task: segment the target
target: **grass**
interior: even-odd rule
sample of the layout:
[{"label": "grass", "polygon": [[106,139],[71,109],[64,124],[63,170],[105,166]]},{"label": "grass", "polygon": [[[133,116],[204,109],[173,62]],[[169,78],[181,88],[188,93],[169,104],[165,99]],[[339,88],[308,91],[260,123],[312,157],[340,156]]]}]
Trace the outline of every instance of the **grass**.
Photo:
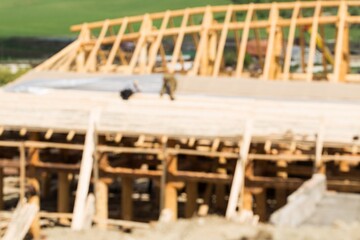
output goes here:
[{"label": "grass", "polygon": [[146,12],[155,12],[164,11],[168,9],[182,9],[188,7],[192,7],[210,5],[221,5],[230,4],[231,0],[105,0],[101,1],[97,0],[0,0],[0,37],[27,36],[32,36],[63,37],[72,36],[69,30],[70,25],[81,23],[121,17],[127,16],[144,14]]},{"label": "grass", "polygon": [[4,85],[18,78],[22,75],[26,73],[29,69],[22,69],[16,72],[17,73],[12,73],[9,69],[5,68],[0,68],[0,86]]}]

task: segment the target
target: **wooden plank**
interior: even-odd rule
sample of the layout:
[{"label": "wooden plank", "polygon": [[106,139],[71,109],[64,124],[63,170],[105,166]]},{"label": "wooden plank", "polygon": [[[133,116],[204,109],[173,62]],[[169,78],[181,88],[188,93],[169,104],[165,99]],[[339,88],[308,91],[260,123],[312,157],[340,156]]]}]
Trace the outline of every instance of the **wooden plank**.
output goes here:
[{"label": "wooden plank", "polygon": [[94,159],[93,158],[94,151],[95,147],[94,143],[95,139],[94,140],[95,130],[95,125],[100,114],[98,110],[95,110],[91,112],[89,119],[89,123],[85,139],[85,145],[82,157],[79,177],[77,189],[76,193],[75,204],[73,213],[74,217],[71,226],[72,230],[81,230],[83,227],[85,215],[85,204],[89,189],[91,173]]},{"label": "wooden plank", "polygon": [[[58,212],[65,213],[69,212],[70,210],[70,185],[68,177],[69,174],[66,172],[59,172],[58,175],[58,189],[57,204],[57,208]],[[60,222],[67,222],[67,219],[60,219]]]},{"label": "wooden plank", "polygon": [[288,36],[288,40],[286,50],[286,54],[284,62],[283,75],[283,80],[289,80],[290,65],[291,61],[292,53],[294,42],[295,35],[296,31],[296,27],[297,19],[299,15],[300,9],[300,2],[296,2],[295,7],[292,14],[291,23],[289,30]]},{"label": "wooden plank", "polygon": [[323,152],[324,138],[325,128],[324,123],[321,123],[317,135],[316,141],[315,160],[315,172],[318,173],[326,173],[324,171],[325,170],[320,168],[324,167],[323,165],[323,161],[322,156]]},{"label": "wooden plank", "polygon": [[252,19],[254,10],[254,4],[251,3],[249,6],[249,9],[248,9],[245,21],[245,25],[243,29],[241,41],[240,45],[240,49],[238,54],[236,72],[236,76],[239,77],[240,77],[243,71],[244,61],[246,52],[246,48],[248,40],[250,28],[250,23]]},{"label": "wooden plank", "polygon": [[132,178],[126,177],[122,177],[121,180],[121,186],[122,192],[121,199],[122,219],[127,220],[131,220],[133,215],[133,203],[132,199],[133,189],[133,182]]},{"label": "wooden plank", "polygon": [[319,18],[321,11],[321,3],[318,1],[315,9],[313,22],[311,30],[310,44],[309,49],[308,61],[307,68],[307,72],[306,81],[310,82],[311,80],[312,82],[313,74],[313,68],[315,59],[316,45],[316,40],[318,32],[319,22]]},{"label": "wooden plank", "polygon": [[20,193],[19,201],[20,203],[24,203],[25,199],[25,190],[26,172],[26,158],[25,147],[23,144],[19,147],[20,157],[20,187],[19,189]]},{"label": "wooden plank", "polygon": [[231,19],[233,12],[233,6],[231,5],[229,5],[227,10],[226,13],[223,25],[223,29],[222,29],[220,38],[219,43],[217,47],[216,58],[215,60],[213,73],[212,75],[213,77],[218,76],[220,68],[220,66],[223,54],[226,41],[228,33],[228,26],[231,20]]},{"label": "wooden plank", "polygon": [[196,214],[197,204],[198,190],[198,186],[197,182],[187,182],[186,185],[186,196],[185,213],[185,217],[188,218],[194,217],[193,216],[195,212]]},{"label": "wooden plank", "polygon": [[3,167],[0,167],[0,210],[3,210],[4,208],[4,176],[5,178],[4,173]]},{"label": "wooden plank", "polygon": [[276,38],[277,25],[277,21],[279,17],[279,12],[277,8],[277,4],[276,3],[272,3],[271,11],[270,12],[270,16],[269,20],[271,24],[270,26],[269,37],[267,45],[267,49],[266,54],[264,69],[262,78],[265,80],[270,80],[272,79],[271,72],[272,68],[275,63],[275,44],[277,43],[275,38]]},{"label": "wooden plank", "polygon": [[226,213],[226,218],[230,218],[234,217],[236,213],[236,209],[239,202],[239,197],[244,188],[245,170],[246,163],[249,150],[251,142],[252,132],[252,120],[247,120],[245,130],[243,136],[240,150],[239,157],[237,161],[233,179],[227,208]]},{"label": "wooden plank", "polygon": [[111,49],[105,65],[105,70],[107,73],[110,69],[110,68],[114,61],[116,54],[119,51],[117,50],[121,51],[120,46],[122,39],[128,26],[128,18],[124,18],[124,20],[122,23],[115,40],[113,45]]},{"label": "wooden plank", "polygon": [[159,32],[154,43],[153,42],[149,50],[148,63],[146,72],[149,73],[151,73],[154,66],[156,62],[157,55],[163,39],[165,29],[167,28],[171,14],[171,11],[166,11],[166,12],[159,30]]},{"label": "wooden plank", "polygon": [[346,24],[346,19],[348,10],[347,9],[347,5],[345,1],[341,1],[339,11],[338,9],[338,13],[339,21],[337,31],[336,45],[335,52],[334,73],[332,81],[335,82],[344,81],[344,79],[343,68],[347,68],[346,64],[343,63],[347,60],[344,54],[344,45],[349,43],[348,42],[348,32]]},{"label": "wooden plank", "polygon": [[178,37],[177,37],[173,52],[172,58],[171,60],[170,67],[175,70],[175,66],[181,53],[181,49],[185,34],[184,30],[188,23],[189,19],[189,8],[185,9],[184,14],[179,31]]},{"label": "wooden plank", "polygon": [[202,28],[202,32],[201,30],[199,45],[198,43],[196,54],[191,71],[187,74],[192,75],[197,75],[199,71],[201,61],[203,60],[204,62],[204,55],[206,59],[208,57],[205,55],[207,52],[208,33],[211,23],[212,16],[211,11],[211,7],[207,6],[203,17]]},{"label": "wooden plank", "polygon": [[39,210],[38,206],[37,206],[33,204],[18,204],[18,205],[13,215],[6,231],[5,234],[2,239],[5,240],[20,240],[24,239],[25,236],[27,232],[28,232],[32,222],[36,216]]},{"label": "wooden plank", "polygon": [[97,225],[100,229],[105,229],[107,228],[108,210],[108,186],[106,180],[102,179],[99,179],[96,185],[96,217],[99,221]]}]

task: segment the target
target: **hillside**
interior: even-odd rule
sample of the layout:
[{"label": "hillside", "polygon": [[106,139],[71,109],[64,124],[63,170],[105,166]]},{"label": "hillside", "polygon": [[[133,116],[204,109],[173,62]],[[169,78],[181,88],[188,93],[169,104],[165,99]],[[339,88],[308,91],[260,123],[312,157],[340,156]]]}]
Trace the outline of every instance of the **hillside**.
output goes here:
[{"label": "hillside", "polygon": [[188,7],[192,7],[208,5],[218,5],[231,4],[230,0],[143,0],[105,0],[101,1],[97,0],[0,0],[0,37],[21,36],[70,36],[69,26],[75,24],[92,21],[101,20],[108,18],[116,18],[125,16],[138,15],[147,12],[154,12],[163,11],[169,9],[180,9]]}]

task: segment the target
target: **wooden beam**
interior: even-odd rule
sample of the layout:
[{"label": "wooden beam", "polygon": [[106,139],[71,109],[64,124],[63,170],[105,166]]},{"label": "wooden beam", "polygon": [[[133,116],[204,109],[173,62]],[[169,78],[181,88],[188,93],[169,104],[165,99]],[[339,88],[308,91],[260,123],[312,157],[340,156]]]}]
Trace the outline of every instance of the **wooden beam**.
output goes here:
[{"label": "wooden beam", "polygon": [[[70,185],[68,177],[70,175],[66,172],[59,172],[58,175],[58,185],[57,208],[58,212],[65,213],[69,212],[70,210]],[[67,219],[60,219],[60,222],[67,222]]]},{"label": "wooden beam", "polygon": [[338,13],[339,21],[337,29],[337,35],[335,52],[334,73],[332,81],[337,82],[345,81],[345,77],[348,69],[349,52],[349,30],[346,22],[346,18],[348,14],[348,9],[346,1],[341,1],[340,6]]},{"label": "wooden beam", "polygon": [[4,208],[4,176],[5,178],[3,167],[0,167],[0,210],[3,210]]},{"label": "wooden beam", "polygon": [[295,7],[292,13],[291,23],[290,26],[288,36],[288,40],[287,44],[285,60],[284,61],[283,76],[283,80],[289,80],[290,65],[291,61],[292,53],[294,42],[295,35],[296,31],[296,27],[297,19],[299,15],[301,3],[300,2],[296,2]]},{"label": "wooden beam", "polygon": [[254,5],[252,2],[249,6],[249,9],[248,9],[245,21],[245,25],[242,32],[242,36],[240,45],[240,49],[238,54],[236,72],[236,76],[239,77],[240,77],[243,71],[244,62],[246,53],[246,48],[248,40],[250,28],[250,23],[252,19],[254,11]]},{"label": "wooden beam", "polygon": [[273,68],[276,63],[276,53],[275,48],[277,43],[276,39],[277,25],[277,21],[279,17],[279,12],[276,3],[272,3],[272,5],[269,18],[270,24],[269,39],[268,39],[266,55],[264,68],[263,77],[261,77],[265,80],[270,80],[274,77],[272,73]]},{"label": "wooden beam", "polygon": [[20,160],[20,189],[19,187],[20,194],[19,201],[21,204],[24,203],[25,199],[25,190],[26,172],[26,156],[25,147],[22,143],[20,147],[19,146]]},{"label": "wooden beam", "polygon": [[83,228],[85,213],[85,204],[88,193],[93,164],[94,159],[93,158],[94,151],[95,147],[94,143],[95,139],[95,125],[100,113],[96,110],[91,112],[89,119],[88,127],[85,139],[85,145],[82,157],[78,184],[76,194],[75,204],[73,212],[74,216],[71,227],[74,230],[80,230]]},{"label": "wooden beam", "polygon": [[26,205],[19,204],[15,210],[7,229],[2,239],[5,240],[20,240],[24,239],[31,225],[39,210],[38,206],[37,206],[33,204],[24,204]]},{"label": "wooden beam", "polygon": [[193,217],[194,213],[196,213],[197,207],[198,189],[198,185],[197,182],[187,182],[186,185],[186,197],[185,212],[185,216],[186,218],[190,218]]},{"label": "wooden beam", "polygon": [[96,218],[100,220],[99,221],[97,225],[100,229],[105,229],[107,228],[108,210],[108,185],[105,179],[99,179],[97,183],[96,184]]},{"label": "wooden beam", "polygon": [[310,82],[311,80],[312,82],[313,74],[313,68],[315,59],[316,45],[316,41],[318,33],[319,22],[319,18],[321,11],[321,2],[317,0],[317,4],[315,9],[313,22],[311,30],[310,44],[309,49],[308,61],[307,68],[307,72],[306,81]]},{"label": "wooden beam", "polygon": [[189,19],[189,8],[185,9],[184,14],[179,31],[178,37],[177,37],[173,52],[171,61],[170,66],[174,71],[175,67],[175,66],[181,53],[181,49],[185,34],[184,30],[186,27],[188,23]]},{"label": "wooden beam", "polygon": [[239,195],[241,199],[240,193],[244,190],[245,174],[245,168],[248,154],[251,142],[252,132],[252,121],[248,120],[246,123],[245,130],[243,136],[240,150],[239,155],[236,165],[232,184],[227,208],[226,213],[226,218],[232,218],[236,214],[236,210],[238,203],[243,201],[239,201]]},{"label": "wooden beam", "polygon": [[226,13],[223,25],[223,29],[222,29],[220,38],[219,43],[217,47],[216,57],[212,76],[214,77],[218,76],[220,68],[221,61],[223,56],[224,49],[228,33],[228,26],[231,20],[232,15],[233,11],[233,6],[231,5],[229,5],[227,10]]},{"label": "wooden beam", "polygon": [[122,23],[118,33],[116,36],[115,42],[114,43],[111,49],[105,65],[105,70],[107,73],[110,69],[110,68],[114,61],[116,54],[119,51],[117,50],[121,51],[120,46],[122,39],[128,26],[128,18],[125,17],[123,22]]},{"label": "wooden beam", "polygon": [[122,193],[121,197],[122,201],[121,203],[122,215],[122,219],[126,220],[130,220],[132,219],[133,211],[132,192],[133,194],[133,179],[128,177],[122,177],[121,180],[121,185]]}]

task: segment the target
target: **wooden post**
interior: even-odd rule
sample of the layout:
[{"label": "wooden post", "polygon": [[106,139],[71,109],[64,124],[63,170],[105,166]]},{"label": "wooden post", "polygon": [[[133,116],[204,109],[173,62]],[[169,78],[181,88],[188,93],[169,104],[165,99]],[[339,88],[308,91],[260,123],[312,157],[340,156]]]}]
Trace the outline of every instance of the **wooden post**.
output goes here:
[{"label": "wooden post", "polygon": [[341,81],[346,81],[346,74],[348,70],[349,66],[349,28],[346,22],[346,18],[348,14],[347,5],[346,1],[341,1],[341,3],[338,14],[339,18],[339,22],[337,28],[337,34],[335,54],[334,71],[334,76],[332,81],[336,82]]},{"label": "wooden post", "polygon": [[[245,171],[246,163],[251,142],[252,130],[252,121],[248,120],[246,123],[240,150],[239,157],[237,161],[230,193],[228,204],[226,212],[226,218],[232,218],[236,214],[236,210],[238,203],[242,203],[242,197],[240,194],[244,189]],[[239,196],[241,200],[239,202]],[[239,206],[240,208],[243,206]]]},{"label": "wooden post", "polygon": [[226,15],[225,18],[223,25],[223,29],[222,29],[218,47],[217,49],[215,62],[214,65],[213,77],[214,77],[218,76],[220,68],[221,61],[223,56],[224,49],[228,32],[229,24],[231,20],[233,10],[233,6],[231,5],[229,5],[227,9]]},{"label": "wooden post", "polygon": [[198,196],[198,186],[197,182],[187,182],[186,185],[186,193],[187,199],[185,209],[185,216],[186,218],[190,218],[193,216],[197,209],[197,201],[196,203]]},{"label": "wooden post", "polygon": [[255,4],[251,3],[247,12],[245,23],[242,33],[242,35],[239,52],[238,53],[237,63],[236,72],[236,77],[240,77],[243,71],[244,61],[246,52],[246,48],[249,34],[250,29],[250,25],[253,15],[254,9],[254,5]]},{"label": "wooden post", "polygon": [[269,36],[266,54],[263,77],[264,80],[271,80],[275,78],[276,66],[276,62],[277,48],[280,46],[275,46],[279,43],[278,39],[280,39],[280,43],[282,37],[278,37],[278,34],[280,34],[279,30],[277,26],[277,22],[279,17],[279,12],[276,3],[272,3],[269,20],[270,20],[270,27]]},{"label": "wooden post", "polygon": [[[69,212],[70,208],[69,197],[70,199],[69,188],[69,184],[68,173],[66,172],[59,172],[58,175],[58,191],[57,204],[57,208],[58,212],[62,213],[66,213]],[[63,221],[63,219],[59,219],[62,221]]]},{"label": "wooden post", "polygon": [[283,80],[289,80],[290,66],[292,53],[294,42],[295,35],[296,29],[296,23],[299,15],[300,9],[300,2],[296,2],[295,7],[292,14],[291,22],[289,30],[287,46],[286,50],[286,54],[284,62],[284,67],[283,72],[284,72],[283,76]]},{"label": "wooden post", "polygon": [[310,82],[313,78],[313,69],[315,57],[316,47],[316,41],[318,33],[319,21],[319,16],[321,12],[321,1],[317,1],[316,7],[315,9],[313,22],[311,30],[311,34],[309,50],[308,61],[307,70],[306,81]]},{"label": "wooden post", "polygon": [[133,209],[132,195],[133,193],[133,180],[129,177],[122,177],[121,181],[122,193],[122,218],[125,220],[130,220],[132,219]]},{"label": "wooden post", "polygon": [[19,200],[21,204],[23,204],[25,199],[25,190],[26,172],[26,158],[25,147],[23,143],[19,148],[20,154],[20,198]]},{"label": "wooden post", "polygon": [[4,184],[4,173],[3,168],[0,168],[0,210],[3,210],[4,208],[4,201],[3,196],[4,198],[3,190],[4,186],[3,182]]},{"label": "wooden post", "polygon": [[[173,220],[176,220],[177,218],[178,207],[177,204],[177,191],[176,184],[173,182],[169,182],[167,178],[164,191],[165,191],[164,202],[164,208],[167,209],[171,210],[172,214]],[[177,171],[177,156],[175,155],[169,155],[165,161],[167,161],[167,175],[173,173]]]},{"label": "wooden post", "polygon": [[[32,178],[34,179],[30,179],[29,182],[31,186],[34,191],[32,197],[31,195],[27,203],[33,204],[37,206],[37,209],[40,209],[40,186],[38,181],[36,180],[38,179]],[[30,228],[30,232],[33,237],[33,239],[40,239],[40,219],[38,214],[34,219],[32,223]]]},{"label": "wooden post", "polygon": [[322,160],[322,154],[323,150],[324,138],[325,128],[323,123],[321,123],[317,134],[315,150],[315,171],[313,172],[317,173],[321,173],[325,174],[326,171],[324,163]]},{"label": "wooden post", "polygon": [[95,148],[95,134],[96,136],[95,125],[98,118],[99,118],[100,112],[97,110],[90,113],[88,128],[86,133],[84,150],[83,152],[80,169],[79,179],[76,194],[75,204],[73,214],[73,219],[71,227],[74,230],[81,230],[84,222],[85,206],[89,188],[94,159],[93,159]]},{"label": "wooden post", "polygon": [[126,29],[128,25],[128,19],[126,16],[123,20],[123,21],[120,28],[110,52],[105,65],[105,71],[107,71],[107,72],[111,69],[111,65],[113,64],[116,54],[117,50],[121,51],[120,46],[120,44],[125,33]]},{"label": "wooden post", "polygon": [[99,179],[96,185],[96,192],[97,196],[96,197],[96,216],[99,220],[98,227],[101,229],[105,229],[107,228],[107,224],[106,222],[108,218],[108,186],[107,182],[103,179]]},{"label": "wooden post", "polygon": [[267,200],[266,195],[266,189],[263,189],[259,188],[254,191],[255,203],[256,205],[255,212],[258,216],[259,214],[260,220],[262,222],[266,221],[267,215],[267,207],[266,200]]},{"label": "wooden post", "polygon": [[[219,183],[215,184],[216,205],[216,207],[218,210],[222,210],[226,208],[226,203],[225,199],[226,191],[226,185],[224,184]],[[218,168],[217,171],[218,173],[223,174],[227,174],[226,167],[224,168]],[[219,164],[221,164],[225,165],[227,160],[225,158],[221,157],[219,159]]]}]

